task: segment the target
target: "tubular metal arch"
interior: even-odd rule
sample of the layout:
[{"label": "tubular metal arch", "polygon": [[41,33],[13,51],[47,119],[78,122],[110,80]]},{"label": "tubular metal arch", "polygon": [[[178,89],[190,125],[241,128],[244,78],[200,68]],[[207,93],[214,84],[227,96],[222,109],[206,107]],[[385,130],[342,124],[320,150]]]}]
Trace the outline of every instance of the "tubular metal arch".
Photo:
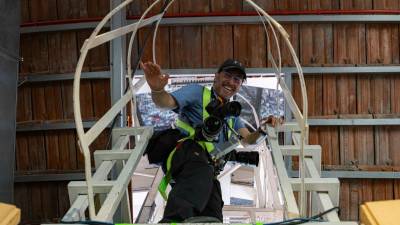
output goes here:
[{"label": "tubular metal arch", "polygon": [[[154,1],[145,11],[138,21],[135,23],[98,35],[100,31],[112,16],[134,0],[126,0],[108,13],[101,21],[90,36],[84,43],[80,51],[81,53],[75,71],[73,90],[73,97],[74,115],[79,143],[80,150],[84,156],[85,166],[85,173],[89,206],[89,215],[92,220],[96,219],[91,168],[91,158],[89,146],[107,126],[120,111],[124,109],[129,102],[132,102],[131,107],[136,104],[134,96],[139,88],[146,82],[144,76],[141,80],[135,84],[132,83],[132,65],[131,65],[133,42],[137,32],[140,28],[156,22],[152,44],[153,62],[156,63],[156,51],[155,42],[159,24],[165,13],[175,0],[169,1],[163,12],[151,17],[145,19],[149,12],[155,5],[160,3],[161,0]],[[92,128],[85,132],[83,126],[80,103],[80,83],[82,68],[89,50],[99,45],[121,36],[131,33],[132,34],[129,43],[127,61],[127,74],[129,81],[129,89]],[[306,204],[306,197],[304,183],[304,146],[307,142],[308,130],[308,107],[305,82],[301,66],[294,50],[289,40],[289,36],[282,26],[251,0],[244,0],[256,10],[259,15],[267,36],[268,45],[270,46],[267,25],[271,29],[274,39],[275,44],[278,49],[278,62],[277,64],[268,47],[268,57],[275,70],[275,74],[282,89],[285,98],[300,128],[301,133],[300,152],[300,175],[301,179],[300,198],[300,214],[305,216]],[[295,64],[299,75],[303,106],[302,112],[298,107],[293,97],[284,80],[281,76],[281,56],[277,33],[279,33],[283,38]],[[298,207],[288,208],[289,213],[294,214],[298,214]],[[135,118],[136,111],[135,107],[131,108],[132,116],[131,118]],[[139,126],[136,119],[133,126]]]}]

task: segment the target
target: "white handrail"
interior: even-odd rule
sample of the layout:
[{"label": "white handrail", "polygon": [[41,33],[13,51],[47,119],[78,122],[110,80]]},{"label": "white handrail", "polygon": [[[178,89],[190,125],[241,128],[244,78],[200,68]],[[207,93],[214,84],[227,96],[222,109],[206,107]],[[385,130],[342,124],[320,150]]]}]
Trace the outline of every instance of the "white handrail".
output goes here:
[{"label": "white handrail", "polygon": [[296,53],[293,48],[289,40],[289,36],[282,26],[270,16],[261,8],[251,0],[244,0],[247,2],[259,13],[261,13],[269,24],[271,28],[274,35],[277,46],[279,46],[278,40],[275,33],[274,28],[278,30],[285,41],[288,48],[291,54],[299,75],[303,104],[303,113],[301,113],[296,104],[291,94],[284,81],[280,76],[281,61],[279,58],[279,67],[272,61],[274,66],[277,71],[277,77],[279,80],[285,97],[289,104],[288,104],[294,114],[297,121],[301,129],[301,143],[299,160],[300,168],[301,185],[300,196],[300,214],[305,217],[306,209],[306,197],[304,181],[304,146],[308,132],[307,120],[308,110],[307,93],[303,73],[298,59]]}]

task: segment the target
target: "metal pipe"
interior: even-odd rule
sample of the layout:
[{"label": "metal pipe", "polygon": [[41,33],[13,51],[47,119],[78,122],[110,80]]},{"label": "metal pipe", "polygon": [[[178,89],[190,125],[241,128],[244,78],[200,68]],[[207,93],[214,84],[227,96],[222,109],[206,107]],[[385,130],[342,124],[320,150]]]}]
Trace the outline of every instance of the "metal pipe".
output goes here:
[{"label": "metal pipe", "polygon": [[[276,10],[268,12],[268,14],[273,16],[282,15],[357,15],[380,14],[389,15],[391,14],[396,15],[400,14],[400,10]],[[165,18],[194,17],[201,17],[236,16],[254,16],[258,15],[257,12],[250,11],[252,12],[218,12],[196,13],[192,13],[167,14],[163,17]],[[81,18],[73,19],[53,20],[30,22],[22,23],[19,27],[29,27],[42,26],[53,25],[68,24],[90,22],[96,22],[101,21],[102,17],[94,17],[92,18]],[[127,16],[127,19],[139,19],[141,16]],[[152,14],[147,17],[153,16]]]}]

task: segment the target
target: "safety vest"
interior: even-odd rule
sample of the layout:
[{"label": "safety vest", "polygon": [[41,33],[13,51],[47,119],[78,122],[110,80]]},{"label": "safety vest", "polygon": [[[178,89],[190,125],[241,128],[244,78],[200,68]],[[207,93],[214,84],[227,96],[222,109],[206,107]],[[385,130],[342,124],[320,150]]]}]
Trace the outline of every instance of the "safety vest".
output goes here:
[{"label": "safety vest", "polygon": [[[175,148],[169,155],[167,159],[166,166],[167,171],[165,175],[162,179],[158,188],[158,189],[165,201],[168,197],[166,194],[166,190],[169,183],[171,179],[171,174],[170,169],[173,156],[177,148]],[[202,112],[203,122],[208,116],[209,118],[209,113],[207,112],[206,107],[210,102],[212,93],[210,89],[203,87],[202,108]],[[178,144],[186,140],[194,137],[195,130],[192,126],[178,118],[176,121],[176,126],[181,129],[185,130],[189,135],[186,137],[178,141]],[[202,148],[210,153],[215,149],[214,144],[210,142],[202,141],[198,141],[198,142]],[[233,130],[233,120],[231,117],[228,122],[228,126]],[[228,133],[228,137],[232,136],[231,135],[231,131],[229,128]]]}]

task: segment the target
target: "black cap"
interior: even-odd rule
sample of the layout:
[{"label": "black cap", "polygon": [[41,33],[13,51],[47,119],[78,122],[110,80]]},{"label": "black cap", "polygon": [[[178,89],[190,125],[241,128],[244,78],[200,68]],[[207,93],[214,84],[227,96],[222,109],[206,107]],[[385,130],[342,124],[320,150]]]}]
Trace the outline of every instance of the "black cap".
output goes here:
[{"label": "black cap", "polygon": [[243,76],[243,79],[246,79],[246,74],[244,66],[238,61],[233,59],[228,59],[219,67],[218,72],[219,74],[222,71],[236,70],[240,72]]}]

